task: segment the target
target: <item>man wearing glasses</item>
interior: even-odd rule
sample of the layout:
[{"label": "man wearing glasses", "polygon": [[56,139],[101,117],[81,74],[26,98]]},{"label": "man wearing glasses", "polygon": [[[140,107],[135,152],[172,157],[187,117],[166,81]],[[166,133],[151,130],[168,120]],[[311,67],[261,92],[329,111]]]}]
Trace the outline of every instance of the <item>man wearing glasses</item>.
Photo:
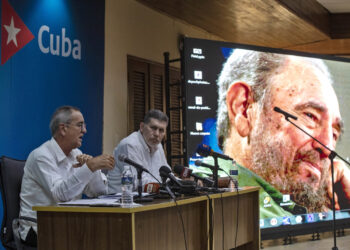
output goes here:
[{"label": "man wearing glasses", "polygon": [[[51,118],[50,127],[52,138],[30,153],[25,165],[20,196],[20,216],[25,217],[36,218],[36,212],[32,210],[32,206],[48,206],[63,202],[81,198],[83,193],[90,197],[95,197],[102,194],[107,194],[108,189],[106,176],[101,171],[101,169],[112,169],[114,166],[114,160],[113,156],[105,155],[94,157],[84,154],[78,149],[82,144],[82,138],[87,131],[85,122],[83,116],[78,108],[70,106],[62,106],[57,109]],[[36,246],[37,230],[37,223],[26,220],[20,220],[20,227],[19,229],[22,241],[31,246]]]}]

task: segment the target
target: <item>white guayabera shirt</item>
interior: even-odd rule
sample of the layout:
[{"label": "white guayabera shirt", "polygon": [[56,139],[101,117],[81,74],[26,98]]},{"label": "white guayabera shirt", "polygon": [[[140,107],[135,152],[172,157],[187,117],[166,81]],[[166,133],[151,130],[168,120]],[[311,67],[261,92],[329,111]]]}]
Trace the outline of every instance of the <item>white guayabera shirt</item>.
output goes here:
[{"label": "white guayabera shirt", "polygon": [[[92,172],[86,164],[77,168],[73,168],[73,165],[77,163],[76,156],[83,153],[78,149],[73,149],[67,157],[53,137],[52,138],[30,153],[25,164],[20,196],[20,216],[36,218],[36,211],[31,210],[33,206],[48,206],[57,205],[57,203],[81,198],[83,193],[90,197],[94,197],[108,193],[107,177],[99,170]],[[31,226],[37,233],[37,224],[29,221],[20,220],[20,225],[19,232],[24,241]]]},{"label": "white guayabera shirt", "polygon": [[[108,178],[109,192],[110,194],[117,193],[121,192],[121,176],[125,167],[127,166],[130,167],[128,164],[123,162],[118,159],[118,156],[122,154],[133,161],[139,164],[145,168],[149,171],[160,181],[159,170],[161,166],[165,166],[169,167],[161,143],[158,144],[157,149],[153,152],[151,152],[142,135],[140,131],[132,133],[121,141],[114,151],[115,165],[114,169],[109,171],[107,177]],[[150,174],[143,172],[142,175],[142,183],[143,187],[148,183],[155,183],[159,182],[153,178]],[[133,167],[131,167],[134,177],[134,188],[136,191],[137,170]]]}]

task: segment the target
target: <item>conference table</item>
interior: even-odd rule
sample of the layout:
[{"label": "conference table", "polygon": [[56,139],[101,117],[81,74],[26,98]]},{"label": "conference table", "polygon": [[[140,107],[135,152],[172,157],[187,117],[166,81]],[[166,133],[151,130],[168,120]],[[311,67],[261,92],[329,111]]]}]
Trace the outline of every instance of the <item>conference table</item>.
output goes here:
[{"label": "conference table", "polygon": [[213,249],[229,249],[250,250],[259,249],[260,245],[259,214],[259,187],[245,187],[237,193],[236,191],[177,198],[176,204],[172,199],[155,199],[151,202],[145,203],[141,206],[131,208],[113,207],[77,206],[37,206],[32,209],[37,211],[38,231],[38,249],[46,250],[95,249],[158,250],[173,250],[186,249],[190,250]]}]

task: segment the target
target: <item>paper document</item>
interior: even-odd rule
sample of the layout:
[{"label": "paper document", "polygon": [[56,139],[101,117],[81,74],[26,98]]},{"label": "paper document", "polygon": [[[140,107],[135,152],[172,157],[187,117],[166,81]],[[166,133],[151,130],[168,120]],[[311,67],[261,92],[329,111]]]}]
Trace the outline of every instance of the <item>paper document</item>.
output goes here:
[{"label": "paper document", "polygon": [[112,198],[104,199],[97,198],[95,199],[81,199],[65,202],[59,203],[59,205],[64,206],[116,206],[116,207],[120,206],[120,199],[110,199]]},{"label": "paper document", "polygon": [[[118,193],[114,194],[102,195],[97,198],[101,199],[120,199],[122,195],[122,193]],[[145,197],[150,196],[151,194],[144,192],[143,191],[142,196]],[[136,198],[134,197],[138,196],[138,192],[133,192],[133,197]]]}]

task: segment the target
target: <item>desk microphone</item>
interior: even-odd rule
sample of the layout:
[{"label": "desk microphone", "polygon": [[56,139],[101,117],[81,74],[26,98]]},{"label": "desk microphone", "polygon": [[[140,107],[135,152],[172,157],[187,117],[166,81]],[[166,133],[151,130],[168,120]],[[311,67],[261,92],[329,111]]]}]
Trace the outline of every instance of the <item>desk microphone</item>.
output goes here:
[{"label": "desk microphone", "polygon": [[205,184],[208,186],[213,186],[214,182],[214,181],[209,178],[206,178],[198,175],[192,172],[193,170],[187,167],[182,166],[178,165],[175,165],[174,170],[174,172],[178,174],[181,178],[185,178],[194,177],[195,180],[200,180]]},{"label": "desk microphone", "polygon": [[[215,167],[209,164],[205,163],[204,162],[200,160],[196,160],[195,163],[196,166],[200,166],[211,169],[213,172],[215,168]],[[222,170],[219,166],[218,170]]]},{"label": "desk microphone", "polygon": [[162,177],[171,179],[174,183],[180,187],[182,187],[182,185],[171,172],[170,168],[166,166],[161,166],[159,170],[160,176]]},{"label": "desk microphone", "polygon": [[188,178],[192,175],[192,172],[193,170],[187,167],[186,167],[179,165],[175,165],[174,169],[173,169],[175,173],[179,175],[181,179]]},{"label": "desk microphone", "polygon": [[138,169],[148,173],[151,173],[148,170],[139,164],[135,162],[130,159],[125,155],[123,154],[119,154],[118,159],[123,162],[127,163],[133,166]]},{"label": "desk microphone", "polygon": [[204,157],[210,156],[220,158],[226,160],[232,160],[230,161],[234,160],[228,156],[227,155],[216,152],[209,146],[204,144],[199,144],[196,151],[198,154]]},{"label": "desk microphone", "polygon": [[196,185],[194,181],[188,181],[182,180],[184,181],[179,180],[174,176],[169,168],[170,167],[163,166],[159,169],[160,175],[161,176],[167,176],[172,182],[176,184],[176,188],[174,185],[172,188],[177,191],[174,191],[180,193],[185,194],[194,194],[196,191]]}]

